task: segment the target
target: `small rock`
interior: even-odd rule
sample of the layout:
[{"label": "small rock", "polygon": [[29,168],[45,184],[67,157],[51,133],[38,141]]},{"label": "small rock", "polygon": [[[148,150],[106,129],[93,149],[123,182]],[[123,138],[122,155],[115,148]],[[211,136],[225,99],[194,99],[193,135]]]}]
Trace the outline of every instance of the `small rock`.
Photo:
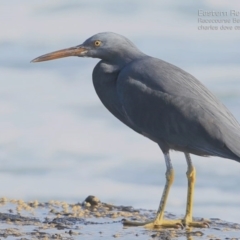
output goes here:
[{"label": "small rock", "polygon": [[90,204],[90,206],[95,206],[99,204],[100,202],[100,201],[97,197],[90,195],[85,199],[84,203],[85,202]]},{"label": "small rock", "polygon": [[113,237],[116,238],[120,237],[120,234],[114,234]]}]

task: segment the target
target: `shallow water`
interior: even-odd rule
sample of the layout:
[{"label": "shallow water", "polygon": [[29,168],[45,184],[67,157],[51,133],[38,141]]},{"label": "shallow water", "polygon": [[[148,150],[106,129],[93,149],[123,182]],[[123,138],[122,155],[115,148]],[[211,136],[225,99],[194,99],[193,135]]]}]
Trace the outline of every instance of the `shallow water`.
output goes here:
[{"label": "shallow water", "polygon": [[[173,1],[162,3],[154,0],[138,3],[134,1],[122,1],[113,5],[110,0],[96,1],[73,1],[69,3],[62,1],[31,1],[27,0],[23,3],[15,0],[1,3],[0,14],[0,94],[0,166],[1,196],[46,201],[53,199],[64,200],[71,202],[81,201],[89,194],[97,195],[102,201],[118,204],[132,205],[137,208],[157,209],[164,183],[165,168],[162,153],[155,144],[132,131],[119,122],[102,106],[95,93],[91,81],[91,72],[98,60],[71,58],[38,64],[29,64],[30,60],[45,53],[79,44],[95,33],[105,31],[113,31],[127,36],[145,53],[168,61],[184,69],[194,75],[216,94],[240,121],[240,65],[239,31],[197,31],[197,9],[240,10],[239,4],[230,5],[226,2],[207,1],[203,4],[185,0],[180,3]],[[216,217],[235,222],[240,222],[240,164],[233,161],[216,158],[203,158],[192,156],[197,169],[197,177],[194,216],[207,218]],[[172,188],[167,207],[167,211],[177,214],[184,214],[186,195],[185,160],[181,153],[172,152],[172,160],[176,170],[175,184]]]},{"label": "shallow water", "polygon": [[[28,239],[59,239],[69,240],[76,239],[100,239],[98,238],[111,239],[117,238],[126,239],[132,239],[137,237],[137,239],[183,239],[190,240],[213,239],[239,239],[239,233],[240,225],[235,223],[231,223],[217,219],[212,219],[208,223],[209,227],[200,229],[180,227],[180,224],[170,229],[146,227],[136,227],[124,226],[123,223],[126,218],[136,221],[146,221],[146,219],[153,218],[156,211],[139,209],[135,209],[131,207],[123,206],[119,206],[103,203],[91,195],[82,203],[69,204],[66,202],[57,201],[41,202],[36,201],[26,202],[21,200],[0,198],[0,222],[1,226],[0,233],[1,236],[12,240],[21,238]],[[168,213],[166,217],[173,220],[177,220],[178,216]],[[203,219],[194,218],[195,221],[202,221]]]}]

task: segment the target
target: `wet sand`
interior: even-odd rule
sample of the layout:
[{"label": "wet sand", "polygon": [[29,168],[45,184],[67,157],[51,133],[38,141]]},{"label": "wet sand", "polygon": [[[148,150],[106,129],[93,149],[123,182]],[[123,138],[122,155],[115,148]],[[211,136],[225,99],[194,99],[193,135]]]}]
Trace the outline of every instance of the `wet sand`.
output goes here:
[{"label": "wet sand", "polygon": [[[143,227],[124,227],[122,224],[123,219],[142,221],[155,217],[155,211],[142,209],[135,209],[129,206],[117,206],[107,203],[103,203],[95,197],[89,196],[82,202],[71,204],[59,201],[39,202],[37,200],[29,202],[25,202],[21,200],[2,198],[0,200],[0,238],[25,240],[29,239],[60,239],[64,240],[77,239],[114,239],[116,238],[130,240],[134,239],[138,240],[147,239],[159,239],[163,240],[178,239],[198,240],[209,239],[215,240],[219,239],[230,240],[240,240],[240,224],[227,222],[219,219],[210,219],[209,228],[199,229],[194,228],[190,229],[164,229],[148,230]],[[180,217],[166,212],[166,218],[173,219]]]}]

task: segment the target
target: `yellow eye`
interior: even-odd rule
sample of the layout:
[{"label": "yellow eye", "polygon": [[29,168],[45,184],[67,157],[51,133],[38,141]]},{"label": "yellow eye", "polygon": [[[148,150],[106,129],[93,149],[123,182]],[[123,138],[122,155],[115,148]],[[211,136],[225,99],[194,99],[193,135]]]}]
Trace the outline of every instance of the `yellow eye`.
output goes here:
[{"label": "yellow eye", "polygon": [[101,41],[100,40],[96,40],[94,43],[95,46],[98,47],[101,45]]}]

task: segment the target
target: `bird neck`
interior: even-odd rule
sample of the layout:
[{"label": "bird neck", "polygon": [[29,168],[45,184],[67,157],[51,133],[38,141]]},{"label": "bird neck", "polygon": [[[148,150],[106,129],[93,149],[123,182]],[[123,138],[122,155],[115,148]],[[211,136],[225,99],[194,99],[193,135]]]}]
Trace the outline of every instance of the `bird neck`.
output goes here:
[{"label": "bird neck", "polygon": [[125,53],[124,52],[114,59],[113,58],[113,62],[115,62],[114,66],[115,65],[116,65],[120,67],[121,68],[133,61],[140,59],[146,56],[145,54],[141,52],[137,49],[133,49],[137,51],[129,51]]},{"label": "bird neck", "polygon": [[111,49],[112,50],[107,53],[109,54],[105,54],[100,57],[106,64],[114,66],[114,68],[122,69],[126,64],[128,64],[133,61],[136,60],[143,58],[147,55],[143,53],[136,48],[135,47],[129,48],[124,48],[124,46],[123,45],[121,49],[118,48],[116,51]]}]

